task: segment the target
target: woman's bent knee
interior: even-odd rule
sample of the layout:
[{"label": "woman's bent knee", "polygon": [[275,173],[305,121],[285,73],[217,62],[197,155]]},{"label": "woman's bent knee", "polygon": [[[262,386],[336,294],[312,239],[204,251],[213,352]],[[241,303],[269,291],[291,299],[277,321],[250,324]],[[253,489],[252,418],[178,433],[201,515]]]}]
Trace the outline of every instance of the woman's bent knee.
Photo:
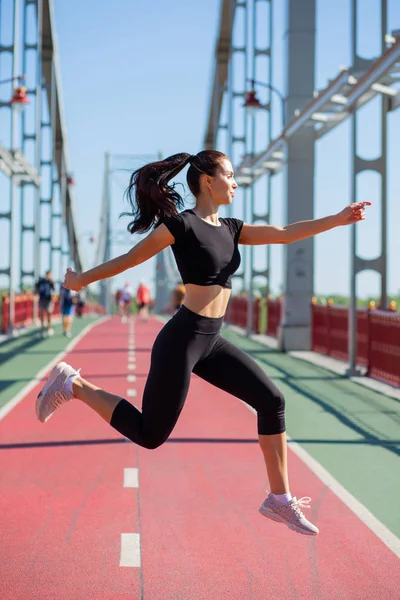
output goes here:
[{"label": "woman's bent knee", "polygon": [[156,439],[158,438],[151,439],[151,438],[139,442],[142,447],[149,450],[154,450],[158,448],[164,444],[166,440],[167,439]]}]

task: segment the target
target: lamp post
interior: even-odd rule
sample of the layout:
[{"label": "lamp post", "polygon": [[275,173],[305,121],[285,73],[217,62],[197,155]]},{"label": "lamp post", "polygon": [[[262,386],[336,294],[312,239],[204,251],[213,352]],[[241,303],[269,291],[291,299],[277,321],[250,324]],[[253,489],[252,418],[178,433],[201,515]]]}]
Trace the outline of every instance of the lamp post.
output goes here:
[{"label": "lamp post", "polygon": [[251,84],[252,89],[246,93],[245,102],[243,106],[247,110],[251,112],[257,112],[260,110],[270,110],[270,103],[266,104],[262,104],[257,97],[257,94],[255,88],[256,85],[264,87],[268,89],[277,94],[279,98],[281,103],[281,107],[282,129],[283,131],[285,124],[285,98],[279,90],[274,86],[272,84],[256,81],[253,79],[247,79]]},{"label": "lamp post", "polygon": [[14,88],[13,95],[9,102],[3,104],[10,106],[14,108],[24,109],[27,104],[29,104],[29,100],[26,92],[26,88],[24,85],[25,79],[25,75],[19,75],[0,81],[0,85],[2,84],[9,83],[14,81],[18,81],[18,86]]}]

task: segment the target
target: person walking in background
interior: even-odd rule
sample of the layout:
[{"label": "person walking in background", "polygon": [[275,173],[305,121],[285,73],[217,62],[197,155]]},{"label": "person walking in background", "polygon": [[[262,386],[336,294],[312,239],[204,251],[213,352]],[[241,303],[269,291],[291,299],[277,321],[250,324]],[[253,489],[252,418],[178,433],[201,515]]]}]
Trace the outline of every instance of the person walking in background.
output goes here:
[{"label": "person walking in background", "polygon": [[172,302],[173,310],[174,312],[178,311],[181,307],[184,301],[186,293],[185,286],[181,283],[180,282],[174,289],[172,293]]},{"label": "person walking in background", "polygon": [[60,286],[60,306],[62,318],[63,335],[68,338],[72,336],[71,331],[73,317],[74,303],[74,298],[73,294],[70,290],[63,286]]},{"label": "person walking in background", "polygon": [[[35,291],[39,296],[39,316],[41,323],[41,332],[42,336],[53,336],[54,331],[51,325],[51,316],[53,309],[52,293],[54,292],[55,287],[50,269],[45,273],[45,277],[40,277],[35,287]],[[46,327],[45,324],[45,318],[46,320]]]},{"label": "person walking in background", "polygon": [[117,289],[115,293],[114,300],[115,300],[116,312],[118,315],[120,312],[120,302],[122,291],[121,289]]},{"label": "person walking in background", "polygon": [[75,303],[75,315],[78,317],[82,317],[84,308],[86,304],[86,294],[85,290],[82,290],[76,294]]},{"label": "person walking in background", "polygon": [[120,314],[122,323],[126,323],[130,314],[131,310],[132,296],[132,290],[130,286],[129,282],[126,282],[124,287],[121,291],[119,303],[120,309]]},{"label": "person walking in background", "polygon": [[[237,186],[231,161],[224,153],[208,149],[194,156],[183,153],[146,165],[133,173],[128,190],[133,219],[127,229],[133,234],[154,230],[126,253],[83,273],[67,270],[64,285],[76,292],[93,282],[113,276],[142,263],[171,245],[186,291],[184,304],[159,332],[153,345],[150,368],[143,395],[141,412],[125,399],[101,389],[82,378],[77,370],[63,362],[55,366],[36,401],[36,414],[40,421],[45,422],[62,403],[77,399],[86,404],[122,435],[144,448],[153,449],[162,445],[170,436],[182,411],[188,392],[192,373],[250,405],[257,414],[258,441],[264,458],[270,491],[258,511],[272,521],[283,523],[296,532],[310,536],[318,534],[319,529],[304,516],[302,509],[309,508],[311,497],[292,498],[288,477],[284,395],[254,359],[220,335],[231,292],[231,280],[241,261],[238,245],[286,244],[310,237],[336,227],[349,225],[365,219],[365,208],[370,202],[355,203],[328,217],[299,222],[282,227],[264,224],[250,225],[237,218],[219,216],[219,207],[232,205]],[[194,208],[181,211],[183,200],[170,182],[188,164],[187,180],[189,188],[196,200]]]},{"label": "person walking in background", "polygon": [[137,307],[139,312],[139,316],[142,320],[147,321],[148,317],[148,313],[150,300],[150,290],[144,282],[140,282],[140,283],[137,289],[136,295],[136,299]]}]

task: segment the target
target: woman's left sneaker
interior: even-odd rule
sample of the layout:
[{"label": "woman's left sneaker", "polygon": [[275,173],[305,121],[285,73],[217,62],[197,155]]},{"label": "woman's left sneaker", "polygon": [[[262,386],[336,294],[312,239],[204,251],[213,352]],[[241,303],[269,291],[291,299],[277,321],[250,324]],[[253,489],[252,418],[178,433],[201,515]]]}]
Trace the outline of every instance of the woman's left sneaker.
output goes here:
[{"label": "woman's left sneaker", "polygon": [[298,500],[294,496],[291,501],[285,504],[282,503],[275,499],[273,495],[270,493],[258,511],[264,516],[272,520],[286,524],[291,529],[301,534],[313,536],[317,535],[319,531],[317,527],[307,520],[300,508],[310,508],[309,504],[312,498],[308,497],[303,497]]},{"label": "woman's left sneaker", "polygon": [[47,421],[58,407],[74,398],[72,393],[68,392],[64,389],[65,383],[70,376],[75,375],[79,375],[80,369],[77,371],[65,362],[60,362],[54,367],[47,380],[43,388],[37,397],[35,406],[37,418],[42,422]]}]

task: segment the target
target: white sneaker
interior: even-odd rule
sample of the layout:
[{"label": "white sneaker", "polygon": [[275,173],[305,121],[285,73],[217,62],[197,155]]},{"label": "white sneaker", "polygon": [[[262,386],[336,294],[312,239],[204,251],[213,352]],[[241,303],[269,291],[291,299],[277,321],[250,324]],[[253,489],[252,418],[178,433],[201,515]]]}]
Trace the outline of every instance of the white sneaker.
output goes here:
[{"label": "white sneaker", "polygon": [[274,521],[286,524],[291,529],[304,535],[314,536],[318,534],[319,532],[318,528],[309,521],[305,517],[300,508],[310,508],[309,504],[312,498],[308,497],[303,497],[298,500],[294,496],[289,503],[284,504],[275,499],[271,493],[268,496],[261,506],[259,512],[264,516]]},{"label": "white sneaker", "polygon": [[50,337],[54,335],[54,331],[51,327],[49,330],[48,328],[47,335]]},{"label": "white sneaker", "polygon": [[68,392],[64,389],[65,383],[71,375],[79,375],[80,369],[77,371],[65,362],[60,362],[54,367],[47,380],[43,388],[37,397],[35,406],[37,418],[42,422],[46,422],[58,407],[74,398],[73,394]]}]

